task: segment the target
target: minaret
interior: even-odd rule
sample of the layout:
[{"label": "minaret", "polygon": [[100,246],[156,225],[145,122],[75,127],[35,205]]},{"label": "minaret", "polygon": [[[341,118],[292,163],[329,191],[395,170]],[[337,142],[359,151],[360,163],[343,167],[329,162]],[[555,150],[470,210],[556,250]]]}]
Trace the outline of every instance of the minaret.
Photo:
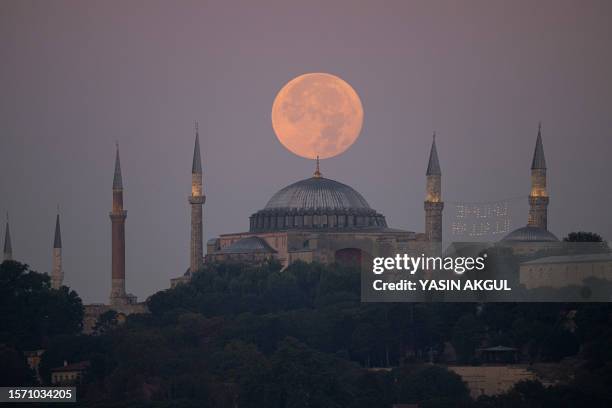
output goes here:
[{"label": "minaret", "polygon": [[202,169],[199,139],[199,133],[198,124],[196,121],[195,128],[196,132],[192,166],[192,172],[191,195],[188,199],[191,206],[191,229],[190,252],[190,266],[189,270],[192,274],[196,272],[202,267],[203,261],[203,205],[205,201],[205,195],[203,194],[202,179]]},{"label": "minaret", "polygon": [[549,203],[549,199],[546,187],[546,164],[542,139],[541,132],[541,124],[540,122],[531,168],[531,192],[529,198],[529,203],[530,207],[529,214],[528,225],[547,229],[547,208]]},{"label": "minaret", "polygon": [[12,248],[11,241],[9,225],[8,213],[7,212],[6,221],[5,238],[4,243],[3,260],[6,261],[13,260]]},{"label": "minaret", "polygon": [[127,300],[125,289],[125,222],[127,215],[127,211],[123,209],[123,187],[118,144],[117,143],[114,175],[112,191],[113,195],[112,210],[109,215],[111,220],[112,230],[112,285],[110,297],[110,301],[111,305],[118,305],[125,304]]},{"label": "minaret", "polygon": [[62,267],[62,246],[61,239],[60,222],[59,207],[57,212],[55,229],[53,251],[53,267],[51,277],[51,285],[53,289],[58,289],[62,286],[63,282],[64,273]]},{"label": "minaret", "polygon": [[441,173],[437,151],[434,132],[426,175],[427,179],[426,192],[426,199],[424,203],[425,215],[425,233],[428,240],[434,242],[442,242],[442,211],[444,206],[441,195]]}]

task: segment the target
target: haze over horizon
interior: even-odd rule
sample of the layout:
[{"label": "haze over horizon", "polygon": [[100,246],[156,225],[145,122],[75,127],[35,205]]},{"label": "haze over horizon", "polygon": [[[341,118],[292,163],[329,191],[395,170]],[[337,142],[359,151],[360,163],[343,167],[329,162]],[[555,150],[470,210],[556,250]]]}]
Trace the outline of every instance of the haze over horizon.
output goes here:
[{"label": "haze over horizon", "polygon": [[[550,194],[549,229],[560,238],[575,230],[594,231],[612,240],[610,173],[612,84],[612,2],[598,1],[429,2],[310,2],[308,7],[274,0],[256,5],[250,2],[154,2],[2,1],[0,11],[0,212],[9,211],[14,257],[41,272],[50,271],[56,204],[61,207],[65,284],[76,290],[86,303],[107,301],[110,290],[110,212],[115,142],[119,140],[125,193],[127,290],[142,299],[169,286],[169,279],[184,273],[189,264],[189,196],[195,120],[199,120],[204,174],[204,239],[248,229],[248,219],[280,188],[312,175],[314,163],[289,153],[276,139],[269,119],[274,96],[287,81],[306,72],[328,72],[344,79],[359,93],[365,113],[361,136],[343,155],[321,162],[323,176],[351,185],[396,228],[423,231],[425,173],[432,133],[436,130],[444,201],[488,201],[529,194],[529,171],[538,125],[541,120]],[[513,220],[515,228],[527,222],[527,211],[522,219]]]}]

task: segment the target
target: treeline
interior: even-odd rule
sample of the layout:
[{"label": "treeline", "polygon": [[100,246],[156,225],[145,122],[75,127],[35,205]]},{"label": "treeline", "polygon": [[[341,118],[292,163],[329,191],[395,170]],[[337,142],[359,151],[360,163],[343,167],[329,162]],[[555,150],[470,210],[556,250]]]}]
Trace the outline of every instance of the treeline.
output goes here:
[{"label": "treeline", "polygon": [[58,290],[52,290],[49,276],[29,270],[28,266],[14,261],[4,261],[0,266],[0,386],[33,385],[37,383],[34,373],[27,366],[23,352],[29,350],[44,349],[50,340],[60,335],[78,335],[81,331],[83,315],[82,303],[76,292],[64,287]]},{"label": "treeline", "polygon": [[[394,403],[419,403],[422,407],[573,406],[575,401],[587,401],[590,406],[612,406],[612,340],[611,307],[607,304],[505,304],[441,303],[417,304],[401,303],[360,303],[360,274],[355,270],[334,265],[296,263],[282,271],[277,262],[260,265],[225,264],[209,265],[193,276],[191,283],[157,293],[148,300],[150,315],[131,315],[123,325],[112,312],[101,317],[95,337],[78,334],[83,309],[75,293],[63,288],[59,291],[50,290],[47,278],[15,262],[0,265],[3,295],[0,300],[1,334],[0,365],[20,360],[16,352],[29,348],[45,348],[40,370],[44,381],[49,381],[50,369],[67,361],[90,360],[91,368],[79,391],[79,401],[90,406],[156,406],[241,407],[390,407]],[[479,364],[476,348],[498,345],[517,347],[528,362],[556,362],[570,356],[577,361],[572,380],[566,385],[547,388],[538,383],[522,383],[506,394],[472,401],[465,385],[458,376],[435,364],[454,360],[462,364]],[[60,310],[68,319],[49,329],[50,318],[61,320]],[[3,376],[1,386],[18,378],[14,372]],[[28,316],[27,325],[17,317]]]}]

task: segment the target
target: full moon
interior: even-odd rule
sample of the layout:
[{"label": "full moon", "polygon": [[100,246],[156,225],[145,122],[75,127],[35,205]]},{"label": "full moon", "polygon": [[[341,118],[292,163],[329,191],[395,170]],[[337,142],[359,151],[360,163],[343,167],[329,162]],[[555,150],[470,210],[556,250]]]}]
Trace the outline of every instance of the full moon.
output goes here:
[{"label": "full moon", "polygon": [[306,158],[313,159],[319,156],[323,159],[336,156],[344,152],[355,142],[359,135],[363,124],[363,108],[359,97],[355,90],[346,82],[337,76],[325,73],[309,73],[297,77],[288,82],[277,94],[272,107],[272,125],[278,139],[288,150],[297,155]]}]

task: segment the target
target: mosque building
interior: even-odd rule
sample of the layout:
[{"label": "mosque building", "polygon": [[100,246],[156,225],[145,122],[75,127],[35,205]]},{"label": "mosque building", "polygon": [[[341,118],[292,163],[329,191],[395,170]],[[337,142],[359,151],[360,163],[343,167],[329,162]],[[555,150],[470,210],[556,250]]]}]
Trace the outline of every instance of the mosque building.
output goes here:
[{"label": "mosque building", "polygon": [[442,212],[444,205],[441,194],[441,173],[435,138],[432,142],[426,174],[425,233],[420,233],[389,227],[384,215],[371,207],[363,196],[350,186],[323,176],[317,158],[315,171],[312,176],[283,188],[271,197],[264,208],[249,216],[249,231],[223,234],[206,242],[207,252],[203,259],[199,256],[202,248],[202,205],[204,201],[199,136],[196,129],[196,135],[192,169],[192,194],[189,198],[191,209],[191,243],[190,266],[185,275],[171,280],[172,286],[188,281],[192,273],[201,266],[200,260],[207,262],[259,262],[271,259],[277,260],[285,267],[296,261],[360,265],[372,257],[381,256],[390,256],[396,253],[420,253],[433,242],[442,242]]},{"label": "mosque building", "polygon": [[[314,174],[310,177],[291,184],[281,189],[270,198],[264,207],[249,217],[249,231],[223,234],[207,241],[204,255],[203,232],[204,228],[203,207],[205,200],[199,133],[196,123],[192,168],[192,189],[188,200],[191,210],[191,223],[189,267],[184,275],[171,280],[171,287],[190,280],[192,275],[206,263],[227,262],[260,262],[274,259],[285,267],[296,261],[365,265],[372,257],[387,256],[403,253],[416,255],[442,253],[442,218],[444,206],[442,199],[441,180],[442,176],[434,133],[426,169],[425,210],[425,232],[416,232],[389,227],[383,213],[372,208],[360,193],[348,185],[323,176],[317,159]],[[531,187],[527,225],[511,232],[495,245],[509,247],[518,255],[531,256],[541,251],[563,248],[563,244],[548,229],[548,211],[547,170],[540,125],[531,166]],[[111,290],[108,304],[91,304],[85,306],[85,325],[90,330],[100,314],[113,309],[123,315],[146,312],[146,303],[138,303],[136,297],[125,290],[125,224],[127,213],[123,206],[123,184],[118,146],[117,145],[112,190],[112,208],[110,213],[112,246],[111,267]],[[54,233],[51,279],[51,287],[57,289],[63,285],[62,248],[59,208]],[[14,260],[8,219],[7,215],[4,242],[3,260]],[[530,279],[534,266],[523,265],[520,280]]]},{"label": "mosque building", "polygon": [[[189,198],[191,209],[191,236],[190,267],[184,275],[171,280],[172,287],[189,280],[193,272],[198,270],[204,262],[260,262],[271,259],[277,260],[285,267],[296,261],[362,265],[374,256],[392,256],[398,253],[415,254],[441,252],[442,238],[442,218],[444,206],[441,190],[441,170],[434,133],[426,172],[425,213],[425,232],[415,232],[390,227],[382,213],[372,208],[361,194],[347,184],[324,177],[317,161],[315,173],[310,177],[291,184],[275,193],[263,208],[249,216],[249,231],[223,234],[209,240],[206,245],[206,255],[201,256],[203,230],[202,207],[205,201],[202,185],[202,165],[197,128],[192,167],[192,194]],[[495,245],[511,248],[516,255],[532,255],[542,251],[561,248],[562,244],[556,236],[548,230],[548,213],[549,197],[547,189],[547,170],[540,124],[538,131],[531,167],[531,191],[529,197],[529,212],[527,225],[511,232]]]}]

